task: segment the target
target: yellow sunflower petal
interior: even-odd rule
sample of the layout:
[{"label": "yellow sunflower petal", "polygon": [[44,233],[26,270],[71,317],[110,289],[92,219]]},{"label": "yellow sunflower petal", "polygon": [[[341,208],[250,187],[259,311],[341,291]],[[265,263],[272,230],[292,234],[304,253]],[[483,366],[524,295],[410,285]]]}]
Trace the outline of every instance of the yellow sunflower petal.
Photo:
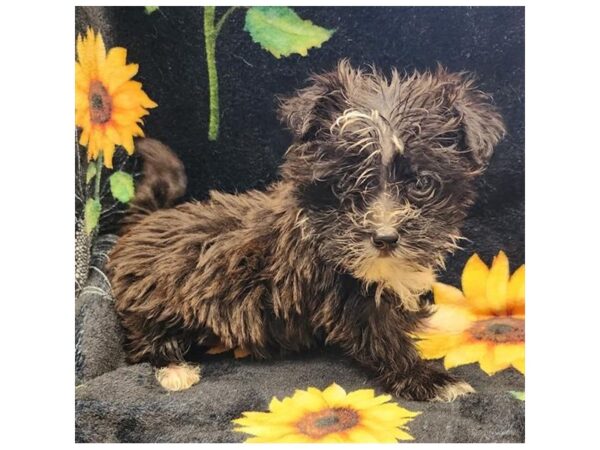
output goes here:
[{"label": "yellow sunflower petal", "polygon": [[113,68],[108,76],[108,80],[104,80],[107,82],[107,90],[112,96],[117,88],[137,74],[139,66],[136,64],[127,64],[129,65]]},{"label": "yellow sunflower petal", "polygon": [[79,33],[76,38],[76,61],[81,62],[83,51],[83,47],[84,43],[83,38]]},{"label": "yellow sunflower petal", "polygon": [[506,313],[507,305],[507,298],[509,275],[509,262],[506,254],[502,251],[500,251],[493,261],[488,277],[486,287],[486,294],[489,310],[498,313]]},{"label": "yellow sunflower petal", "polygon": [[98,70],[105,64],[106,56],[106,51],[102,35],[99,32],[96,36],[94,50],[94,56]]},{"label": "yellow sunflower petal", "polygon": [[525,359],[523,358],[512,362],[512,366],[516,369],[523,374],[525,373]]},{"label": "yellow sunflower petal", "polygon": [[484,342],[476,342],[474,343],[465,343],[449,351],[444,360],[444,365],[446,369],[448,369],[462,365],[469,364],[480,361],[481,358],[487,354],[488,350],[488,344]]},{"label": "yellow sunflower petal", "polygon": [[307,391],[297,390],[292,398],[297,407],[301,408],[305,411],[313,412],[328,408],[327,403],[323,397],[320,391],[314,388],[309,388]]},{"label": "yellow sunflower petal", "polygon": [[454,287],[440,282],[436,282],[433,286],[433,290],[434,300],[435,304],[444,304],[459,305],[464,304],[465,298],[462,292],[458,289]]},{"label": "yellow sunflower petal", "polygon": [[447,333],[459,333],[469,328],[476,319],[476,317],[469,309],[454,305],[443,304],[435,306],[434,313],[424,322],[425,330],[434,333],[438,333],[442,332]]},{"label": "yellow sunflower petal", "polygon": [[287,397],[280,401],[274,396],[269,405],[269,410],[274,413],[281,416],[286,418],[286,420],[292,421],[306,414],[303,408],[297,406],[296,401],[294,398]]},{"label": "yellow sunflower petal", "polygon": [[486,264],[485,264],[475,252],[468,260],[464,267],[461,279],[463,293],[470,303],[475,305],[485,300],[487,281],[489,270]]},{"label": "yellow sunflower petal", "polygon": [[426,359],[436,359],[444,357],[450,350],[463,342],[464,340],[462,333],[445,334],[439,333],[440,334],[420,335],[420,340],[417,341],[417,347],[422,357]]},{"label": "yellow sunflower petal", "polygon": [[397,429],[393,431],[394,437],[399,440],[415,440],[413,439],[415,438],[405,431],[401,429]]},{"label": "yellow sunflower petal", "polygon": [[99,153],[99,135],[90,131],[90,137],[88,141],[88,160],[93,160],[97,158]]},{"label": "yellow sunflower petal", "polygon": [[278,399],[277,397],[273,397],[270,403],[269,404],[269,410],[276,413],[282,410],[283,408],[283,402]]},{"label": "yellow sunflower petal", "polygon": [[[109,50],[104,60],[103,64],[99,65],[98,70],[98,79],[102,81],[106,86],[109,79],[113,78],[113,73],[120,73],[121,68],[126,67],[126,49],[119,47],[114,47]],[[111,91],[110,94],[114,94]]]},{"label": "yellow sunflower petal", "polygon": [[343,404],[338,406],[349,406],[356,410],[360,410],[376,406],[385,403],[391,399],[391,395],[386,395],[374,396],[375,393],[373,389],[361,389],[347,394],[346,398]]},{"label": "yellow sunflower petal", "polygon": [[[372,435],[376,437],[377,440],[374,442],[381,443],[396,443],[397,441],[396,437],[394,432],[397,424],[391,423],[378,423],[371,420],[365,419],[366,420],[361,419],[360,423],[360,427],[368,432]],[[341,442],[347,441],[348,437],[343,435],[348,433],[346,433],[340,433],[342,438]]]},{"label": "yellow sunflower petal", "polygon": [[114,107],[119,109],[128,110],[139,106],[140,105],[145,106],[144,104],[149,98],[144,93],[143,95],[139,92],[133,92],[129,90],[123,90],[118,93],[114,94],[113,99],[113,103]]},{"label": "yellow sunflower petal", "polygon": [[89,141],[90,133],[89,135],[89,130],[88,128],[84,128],[82,131],[79,141],[79,144],[85,146],[87,146]]},{"label": "yellow sunflower petal", "polygon": [[344,401],[346,397],[346,393],[344,389],[335,383],[333,383],[323,391],[322,395],[325,400],[330,407],[335,407],[340,404]]},{"label": "yellow sunflower petal", "polygon": [[142,83],[132,80],[128,80],[116,89],[113,93],[115,100],[115,104],[123,108],[128,108],[132,107],[130,103],[127,103],[127,99],[132,99],[138,104],[146,108],[153,108],[159,106],[154,102],[148,96],[142,89]]},{"label": "yellow sunflower petal", "polygon": [[524,306],[525,298],[525,265],[521,265],[511,276],[508,286],[507,299],[509,314],[514,309]]},{"label": "yellow sunflower petal", "polygon": [[86,92],[85,92],[81,89],[76,88],[75,95],[75,104],[76,110],[82,111],[81,110],[83,109],[88,110],[89,106],[89,102],[88,97]]},{"label": "yellow sunflower petal", "polygon": [[114,47],[109,50],[106,59],[106,65],[111,67],[118,66],[122,66],[126,65],[126,61],[127,49],[120,47]]},{"label": "yellow sunflower petal", "polygon": [[495,373],[508,367],[509,367],[509,363],[503,363],[505,364],[500,363],[495,360],[495,353],[494,348],[490,345],[486,354],[482,356],[479,362],[480,364],[480,368],[489,375],[493,375]]},{"label": "yellow sunflower petal", "polygon": [[[270,443],[271,441],[262,437],[249,437],[243,442],[248,443]],[[239,431],[236,429],[234,429],[234,431]]]},{"label": "yellow sunflower petal", "polygon": [[76,126],[85,129],[89,132],[91,131],[91,122],[89,112],[89,110],[83,109],[79,110],[76,110],[76,122],[77,120]]},{"label": "yellow sunflower petal", "polygon": [[300,415],[294,414],[289,414],[295,410],[291,409],[288,411],[281,411],[277,413],[269,412],[260,412],[250,411],[244,412],[242,417],[231,421],[240,426],[269,425],[274,426],[296,424],[298,415],[300,417],[307,415],[303,411]]},{"label": "yellow sunflower petal", "polygon": [[90,79],[88,75],[80,64],[76,62],[75,65],[75,81],[76,89],[82,89],[85,93],[89,89]]},{"label": "yellow sunflower petal", "polygon": [[365,409],[360,412],[362,418],[363,416],[366,420],[370,420],[375,423],[386,422],[393,423],[397,425],[401,425],[417,415],[419,414],[407,410],[394,403],[386,403],[373,408]]},{"label": "yellow sunflower petal", "polygon": [[106,135],[113,143],[117,145],[121,145],[121,137],[120,135],[114,126],[114,125],[110,124],[108,126],[107,124],[105,131]]},{"label": "yellow sunflower petal", "polygon": [[494,356],[496,363],[501,364],[511,365],[515,361],[522,360],[525,356],[525,348],[524,343],[502,343],[496,345],[494,349]]},{"label": "yellow sunflower petal", "polygon": [[372,431],[360,426],[357,426],[347,432],[348,440],[349,442],[360,443],[374,443],[378,442],[378,438]]},{"label": "yellow sunflower petal", "polygon": [[110,169],[114,168],[113,167],[113,157],[115,150],[115,143],[111,141],[107,136],[104,140],[103,146],[104,162],[104,166]]},{"label": "yellow sunflower petal", "polygon": [[79,62],[83,72],[89,77],[95,76],[96,72],[96,61],[94,55],[95,39],[92,31],[90,27],[85,38],[80,35],[78,36],[76,45],[77,53],[77,59]]},{"label": "yellow sunflower petal", "polygon": [[313,442],[324,443],[322,444],[333,443],[340,443],[347,442],[347,437],[342,433],[330,433],[326,435],[325,435],[317,441],[313,441]]},{"label": "yellow sunflower petal", "polygon": [[[263,442],[284,443],[311,443],[320,442],[322,441],[315,440],[302,433],[296,432],[294,433],[287,434],[277,439],[270,441],[255,441],[258,442]],[[252,442],[247,440],[246,442]]]},{"label": "yellow sunflower petal", "polygon": [[244,426],[249,426],[260,423],[271,422],[275,420],[280,417],[284,416],[280,414],[275,414],[268,412],[261,412],[249,411],[247,412],[243,412],[243,417],[238,418],[231,421],[237,425]]},{"label": "yellow sunflower petal", "polygon": [[130,126],[134,124],[139,117],[139,115],[135,111],[119,110],[115,110],[111,116],[112,120],[123,129]]},{"label": "yellow sunflower petal", "polygon": [[131,128],[133,137],[134,136],[144,136],[143,130],[136,124],[132,124]]}]

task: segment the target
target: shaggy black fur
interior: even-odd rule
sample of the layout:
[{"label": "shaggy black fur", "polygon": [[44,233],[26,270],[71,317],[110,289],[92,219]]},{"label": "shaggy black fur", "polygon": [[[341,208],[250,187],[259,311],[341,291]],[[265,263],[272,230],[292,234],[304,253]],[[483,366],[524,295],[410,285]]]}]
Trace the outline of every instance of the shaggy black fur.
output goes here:
[{"label": "shaggy black fur", "polygon": [[[486,167],[494,146],[504,133],[503,123],[486,95],[476,89],[471,76],[444,71],[403,74],[394,71],[389,80],[376,71],[354,70],[343,60],[334,72],[312,78],[312,85],[281,103],[281,116],[296,138],[287,152],[280,179],[264,192],[254,191],[238,195],[212,193],[208,203],[188,202],[176,208],[156,211],[130,227],[114,248],[108,267],[118,310],[128,335],[128,349],[132,363],[146,359],[159,366],[182,361],[192,345],[240,347],[260,359],[285,351],[297,351],[321,342],[338,345],[361,364],[366,365],[393,393],[417,400],[449,400],[471,391],[470,386],[421,361],[410,337],[430,310],[419,299],[431,287],[436,269],[443,266],[445,255],[456,247],[460,236],[458,228],[474,198],[474,181]],[[171,153],[164,147],[161,153],[175,178],[180,173]],[[150,166],[161,158],[147,158],[144,144],[138,149]],[[163,188],[164,202],[173,201]],[[181,186],[181,180],[174,180],[168,185]],[[146,177],[145,183],[154,183],[156,178]]]}]

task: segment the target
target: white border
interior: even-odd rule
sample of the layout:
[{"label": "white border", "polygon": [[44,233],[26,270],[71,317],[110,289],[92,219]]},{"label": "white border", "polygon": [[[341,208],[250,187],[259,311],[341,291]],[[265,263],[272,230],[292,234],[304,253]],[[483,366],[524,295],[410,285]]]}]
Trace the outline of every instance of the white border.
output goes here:
[{"label": "white border", "polygon": [[[598,295],[597,291],[599,146],[596,134],[599,126],[598,15],[592,9],[593,2],[415,1],[407,2],[377,2],[381,5],[526,5],[526,121],[527,289],[527,396],[526,446],[545,444],[587,448],[597,446],[597,372],[591,368],[597,365]],[[3,119],[1,149],[3,174],[0,178],[2,198],[2,310],[3,364],[1,374],[4,418],[0,440],[8,449],[28,443],[65,448],[74,445],[73,304],[73,101],[74,5],[30,1],[3,5],[0,26],[2,53],[2,103]],[[153,2],[116,2],[112,5],[145,5]],[[201,2],[177,1],[176,5],[197,5]],[[358,6],[367,2],[334,4]],[[94,4],[98,2],[80,1],[76,4]],[[302,2],[302,6],[325,3]],[[263,4],[286,4],[272,1]],[[233,2],[211,2],[221,5]]]}]

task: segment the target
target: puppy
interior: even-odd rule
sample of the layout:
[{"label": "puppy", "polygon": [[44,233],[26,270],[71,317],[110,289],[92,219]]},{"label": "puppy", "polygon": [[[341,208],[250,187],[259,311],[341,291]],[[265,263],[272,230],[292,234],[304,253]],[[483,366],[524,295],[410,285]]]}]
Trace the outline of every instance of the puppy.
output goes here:
[{"label": "puppy", "polygon": [[411,336],[431,311],[420,296],[429,291],[446,254],[456,248],[460,225],[474,199],[474,182],[487,165],[495,145],[504,133],[503,122],[486,95],[476,89],[470,76],[448,72],[440,67],[437,71],[402,75],[394,70],[388,79],[375,70],[365,73],[342,61],[334,72],[312,77],[310,86],[281,101],[280,116],[295,136],[281,167],[280,179],[263,192],[253,191],[237,195],[213,192],[206,202],[191,202],[169,209],[156,209],[172,203],[186,188],[182,164],[165,146],[153,140],[138,141],[138,151],[145,160],[145,173],[123,233],[111,254],[108,266],[117,309],[126,333],[129,362],[149,361],[158,368],[158,379],[166,389],[185,389],[199,380],[198,369],[184,362],[191,347],[207,348],[218,344],[247,351],[255,358],[265,358],[322,344],[335,345],[366,368],[392,393],[413,400],[449,400],[473,391],[468,384],[420,359]]}]

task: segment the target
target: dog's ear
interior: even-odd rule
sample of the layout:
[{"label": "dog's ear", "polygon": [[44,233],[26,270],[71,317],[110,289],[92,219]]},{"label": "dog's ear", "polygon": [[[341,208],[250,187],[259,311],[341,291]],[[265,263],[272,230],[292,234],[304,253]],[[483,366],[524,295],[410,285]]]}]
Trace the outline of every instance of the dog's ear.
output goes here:
[{"label": "dog's ear", "polygon": [[438,66],[438,77],[447,80],[453,89],[453,107],[459,116],[464,138],[464,143],[472,164],[475,171],[483,171],[487,166],[493,153],[494,148],[505,135],[506,130],[501,116],[491,101],[491,97],[475,87],[475,80],[473,76],[467,73],[448,73],[442,68]]},{"label": "dog's ear", "polygon": [[324,85],[318,82],[314,82],[314,84],[298,91],[292,97],[284,98],[278,98],[279,102],[279,107],[278,116],[281,122],[285,124],[292,132],[295,138],[301,139],[306,135],[314,124],[316,119],[314,110],[319,100],[325,95],[327,91]]},{"label": "dog's ear", "polygon": [[314,75],[310,78],[310,86],[300,90],[290,97],[278,97],[279,105],[278,117],[293,133],[296,139],[308,139],[308,136],[326,121],[344,109],[345,99],[345,93],[347,89],[359,75],[359,71],[352,69],[348,60],[341,60],[338,64],[337,69],[329,73]]}]

